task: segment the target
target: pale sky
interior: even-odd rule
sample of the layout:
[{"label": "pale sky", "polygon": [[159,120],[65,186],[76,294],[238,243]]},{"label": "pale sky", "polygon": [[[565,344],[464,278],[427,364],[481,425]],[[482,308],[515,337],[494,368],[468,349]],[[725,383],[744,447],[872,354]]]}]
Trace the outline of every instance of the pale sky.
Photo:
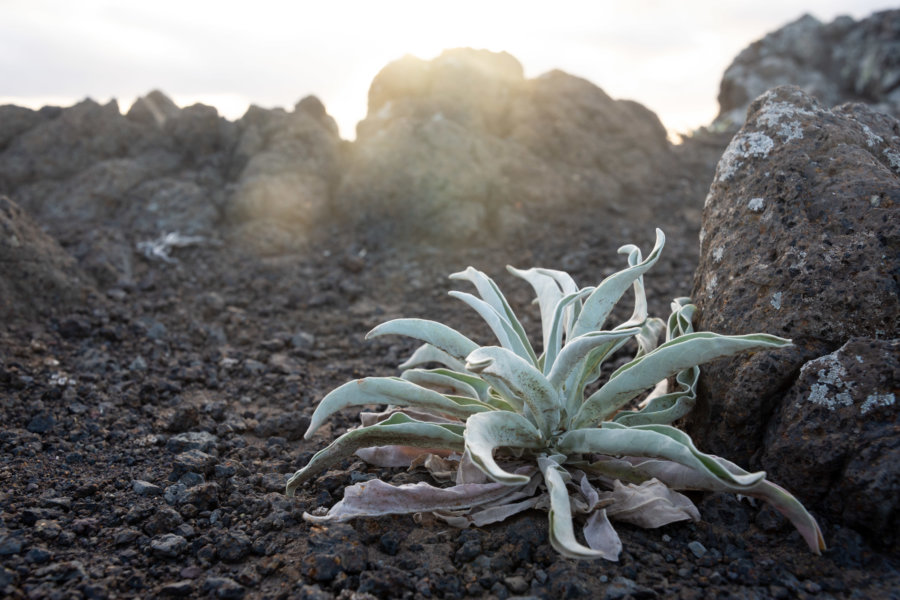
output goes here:
[{"label": "pale sky", "polygon": [[355,124],[365,116],[368,84],[384,65],[409,53],[429,60],[445,49],[464,46],[508,51],[522,63],[528,78],[556,68],[590,80],[615,98],[635,99],[657,113],[670,132],[683,132],[711,122],[719,110],[716,99],[721,75],[739,51],[755,40],[808,12],[826,22],[843,13],[859,19],[897,4],[874,0],[604,0],[510,1],[342,0],[233,2],[229,0],[0,0],[0,104],[11,103],[36,108],[46,104],[68,106],[88,96],[102,103],[115,97],[124,113],[136,97],[158,88],[182,106],[200,102],[212,105],[230,119],[240,118],[249,104],[290,109],[302,97],[315,93],[337,120],[344,138],[355,138]]}]

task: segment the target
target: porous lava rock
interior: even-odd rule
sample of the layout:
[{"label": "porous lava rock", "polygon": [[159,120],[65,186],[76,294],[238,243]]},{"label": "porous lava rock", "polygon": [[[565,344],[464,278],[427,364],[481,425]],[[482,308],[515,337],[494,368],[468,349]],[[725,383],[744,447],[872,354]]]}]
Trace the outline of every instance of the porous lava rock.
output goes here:
[{"label": "porous lava rock", "polygon": [[41,230],[19,206],[7,197],[0,195],[0,322],[20,321],[25,322],[67,312],[84,304],[92,290],[87,278],[81,275],[73,259],[49,236]]},{"label": "porous lava rock", "polygon": [[878,537],[884,544],[896,543],[900,538],[900,467],[900,405],[897,400],[900,377],[900,340],[874,340],[867,338],[853,338],[838,350],[805,363],[780,405],[767,433],[762,465],[772,479],[790,487],[802,489],[810,501],[841,518],[844,522]]},{"label": "porous lava rock", "polygon": [[509,54],[466,48],[449,50],[430,62],[409,55],[386,66],[370,86],[368,116],[361,122],[336,199],[338,213],[356,223],[369,240],[376,242],[407,237],[440,242],[466,240],[480,234],[494,236],[516,230],[525,218],[534,218],[537,207],[561,207],[576,202],[622,211],[618,203],[626,191],[640,189],[647,174],[670,154],[665,130],[652,112],[634,102],[614,100],[591,83],[556,70],[534,79],[525,79],[521,65]]},{"label": "porous lava rock", "polygon": [[797,85],[826,105],[833,106],[851,101],[868,103],[878,110],[900,118],[900,10],[890,10],[876,13],[858,22],[846,15],[826,24],[808,14],[755,42],[741,52],[727,69],[721,82],[719,96],[720,112],[716,120],[721,127],[738,126],[743,122],[749,104],[766,90],[783,85]]},{"label": "porous lava rock", "polygon": [[[815,392],[796,377],[806,363],[831,354],[853,338],[882,341],[900,338],[900,306],[897,276],[900,259],[900,122],[860,104],[849,104],[830,110],[796,87],[782,87],[765,93],[750,106],[746,124],[735,136],[721,158],[705,204],[701,233],[701,256],[692,295],[699,308],[697,329],[731,334],[765,332],[794,339],[792,348],[741,355],[705,366],[701,377],[697,409],[687,425],[700,447],[757,468],[765,456],[772,465],[776,454],[768,454],[766,432],[793,432],[795,412],[786,408],[785,394],[789,389],[794,398]],[[807,487],[804,462],[780,462],[778,479],[805,499],[833,498],[832,490],[845,489],[851,482],[846,463],[832,464],[816,487]],[[848,427],[838,411],[816,411],[813,422],[818,431],[841,431]],[[794,454],[815,453],[820,438],[791,435],[778,443],[792,445]],[[872,456],[852,478],[878,478],[886,456]],[[848,456],[884,447],[862,438],[847,451]],[[899,463],[887,461],[888,468],[896,479]],[[884,427],[876,435],[887,435],[892,427]],[[860,373],[855,380],[867,381]]]}]

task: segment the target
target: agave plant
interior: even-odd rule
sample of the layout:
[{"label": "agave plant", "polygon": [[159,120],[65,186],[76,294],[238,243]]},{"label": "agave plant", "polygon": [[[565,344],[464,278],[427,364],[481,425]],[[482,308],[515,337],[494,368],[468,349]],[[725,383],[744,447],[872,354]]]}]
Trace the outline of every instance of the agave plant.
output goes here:
[{"label": "agave plant", "polygon": [[[825,548],[818,524],[793,495],[765,479],[765,472],[750,473],[723,458],[699,452],[687,435],[670,424],[692,410],[701,363],[743,351],[786,346],[791,341],[766,334],[728,336],[692,330],[693,307],[686,298],[675,299],[669,320],[648,317],[643,275],[658,260],[666,239],[658,229],[655,246],[646,259],[633,244],[619,248],[629,265],[594,287],[579,288],[567,273],[548,269],[508,270],[533,286],[541,313],[543,345],[538,355],[505,297],[491,278],[471,267],[450,277],[473,283],[478,294],[449,292],[478,312],[496,336],[499,345],[482,347],[447,325],[422,319],[395,319],[374,328],[367,337],[400,334],[424,342],[402,366],[402,377],[371,377],[347,382],[324,397],[314,412],[306,437],[310,438],[331,415],[345,408],[388,405],[381,413],[361,413],[362,426],[348,431],[319,452],[287,481],[287,495],[319,473],[355,454],[378,466],[425,466],[443,485],[420,483],[394,486],[376,479],[349,486],[338,504],[303,516],[313,522],[344,521],[358,517],[429,512],[455,526],[482,526],[531,508],[548,509],[550,543],[566,557],[617,559],[622,546],[610,518],[650,528],[700,516],[694,504],[677,490],[729,491],[769,502],[792,522],[815,554]],[[603,329],[612,309],[630,287],[636,299],[631,318],[618,326]],[[611,373],[599,387],[603,363],[633,340],[634,358]],[[573,518],[581,519],[584,543],[577,538]]]}]

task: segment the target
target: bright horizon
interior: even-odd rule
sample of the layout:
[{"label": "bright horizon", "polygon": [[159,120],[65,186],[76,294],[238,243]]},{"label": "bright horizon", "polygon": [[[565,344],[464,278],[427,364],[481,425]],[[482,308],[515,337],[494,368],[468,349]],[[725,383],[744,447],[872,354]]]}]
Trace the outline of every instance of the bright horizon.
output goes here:
[{"label": "bright horizon", "polygon": [[844,13],[858,20],[892,6],[888,1],[864,0],[717,2],[709,0],[687,0],[676,5],[662,0],[616,1],[561,1],[548,13],[546,3],[460,0],[452,3],[397,0],[370,2],[343,0],[321,3],[259,1],[251,5],[222,1],[127,3],[105,0],[66,2],[50,0],[0,0],[3,17],[0,27],[0,102],[36,108],[48,104],[68,106],[88,97],[104,103],[115,97],[125,113],[136,98],[158,88],[182,107],[198,102],[213,105],[230,120],[241,117],[249,105],[290,108],[305,95],[317,95],[338,123],[343,138],[354,139],[356,123],[365,117],[369,83],[384,66],[408,53],[430,60],[446,49],[465,46],[508,52],[521,62],[529,79],[556,68],[589,80],[614,98],[637,100],[655,112],[671,132],[685,132],[710,123],[718,112],[717,94],[723,72],[741,50],[754,41],[809,12],[825,23]]}]

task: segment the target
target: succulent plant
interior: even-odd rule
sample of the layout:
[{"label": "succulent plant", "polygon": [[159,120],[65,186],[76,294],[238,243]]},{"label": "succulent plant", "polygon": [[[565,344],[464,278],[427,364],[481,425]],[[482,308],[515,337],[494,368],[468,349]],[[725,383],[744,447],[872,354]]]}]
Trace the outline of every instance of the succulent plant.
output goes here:
[{"label": "succulent plant", "polygon": [[[609,519],[650,527],[700,517],[695,505],[677,490],[729,491],[769,502],[792,522],[815,554],[825,548],[818,524],[793,495],[765,479],[765,472],[749,473],[725,459],[698,451],[686,433],[670,425],[693,408],[700,363],[744,351],[779,348],[791,341],[763,333],[731,336],[692,331],[693,306],[686,297],[674,300],[668,321],[649,317],[642,275],[658,260],[666,239],[659,229],[654,247],[646,259],[633,244],[619,248],[629,265],[594,287],[579,288],[566,272],[537,268],[508,270],[533,286],[542,321],[543,351],[538,355],[505,297],[491,278],[471,267],[450,277],[473,283],[479,296],[457,291],[449,292],[478,312],[496,336],[499,345],[482,347],[447,325],[422,319],[396,319],[375,327],[367,336],[404,335],[424,342],[402,366],[402,377],[369,377],[344,384],[325,396],[314,412],[306,437],[312,436],[333,413],[348,408],[387,404],[381,413],[361,413],[362,426],[346,432],[317,454],[287,481],[287,495],[319,473],[355,454],[378,466],[422,466],[444,486],[423,482],[393,486],[376,478],[347,487],[339,503],[303,517],[314,522],[345,521],[358,517],[429,512],[455,526],[482,526],[531,508],[548,509],[550,543],[566,557],[617,559],[622,545]],[[632,317],[618,326],[603,329],[611,310],[631,287],[636,299]],[[604,362],[634,340],[635,355],[598,385]],[[575,534],[574,516],[583,515],[583,544]]]}]

